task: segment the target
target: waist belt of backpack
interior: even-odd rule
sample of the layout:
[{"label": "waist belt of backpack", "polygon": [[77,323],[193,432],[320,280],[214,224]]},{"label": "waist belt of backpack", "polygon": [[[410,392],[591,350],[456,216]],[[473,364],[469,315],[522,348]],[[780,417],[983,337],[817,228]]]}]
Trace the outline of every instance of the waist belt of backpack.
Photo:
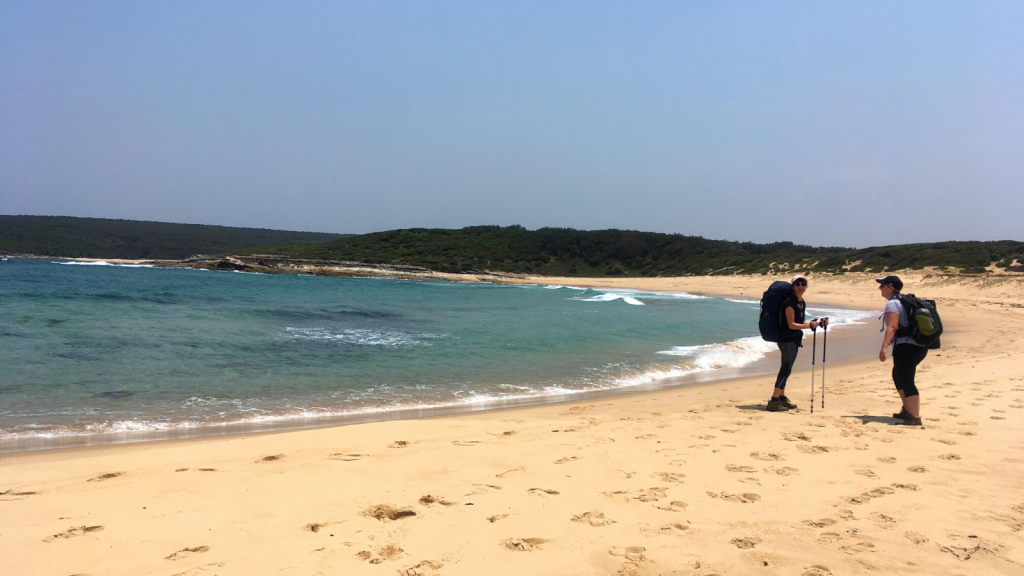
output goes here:
[{"label": "waist belt of backpack", "polygon": [[909,327],[899,327],[895,333],[894,338],[911,337],[913,333]]}]

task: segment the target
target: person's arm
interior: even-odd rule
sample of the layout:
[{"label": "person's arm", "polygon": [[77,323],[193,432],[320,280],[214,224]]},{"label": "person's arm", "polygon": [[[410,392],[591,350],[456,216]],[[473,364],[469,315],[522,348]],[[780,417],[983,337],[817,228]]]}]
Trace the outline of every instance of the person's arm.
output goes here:
[{"label": "person's arm", "polygon": [[813,321],[805,323],[799,324],[795,322],[795,312],[792,306],[786,306],[785,312],[789,328],[793,330],[801,330],[809,328],[813,330],[817,328],[819,322]]},{"label": "person's arm", "polygon": [[885,312],[885,334],[883,338],[882,345],[879,355],[880,361],[884,362],[886,359],[886,351],[892,340],[898,328],[900,314],[896,312]]}]

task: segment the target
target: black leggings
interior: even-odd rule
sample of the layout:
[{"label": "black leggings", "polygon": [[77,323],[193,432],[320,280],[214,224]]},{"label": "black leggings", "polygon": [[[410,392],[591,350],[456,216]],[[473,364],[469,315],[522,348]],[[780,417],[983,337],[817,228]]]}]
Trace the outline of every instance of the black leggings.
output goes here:
[{"label": "black leggings", "polygon": [[776,379],[775,388],[784,390],[788,379],[790,375],[798,353],[799,347],[798,343],[794,342],[779,342],[778,346],[782,354],[782,359],[781,366]]},{"label": "black leggings", "polygon": [[920,395],[914,383],[917,365],[927,356],[927,348],[907,343],[895,345],[893,351],[893,363],[892,376],[896,389],[904,392],[904,398]]}]

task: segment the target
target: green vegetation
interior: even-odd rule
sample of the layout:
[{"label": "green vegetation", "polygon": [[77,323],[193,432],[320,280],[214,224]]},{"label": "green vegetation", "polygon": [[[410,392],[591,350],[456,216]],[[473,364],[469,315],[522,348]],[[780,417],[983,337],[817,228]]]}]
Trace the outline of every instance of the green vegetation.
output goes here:
[{"label": "green vegetation", "polygon": [[179,224],[124,220],[65,217],[29,216],[0,216],[0,253],[64,257],[140,259],[183,259],[198,254],[215,255],[231,253],[252,246],[300,242],[313,243],[335,240],[347,235],[188,224]]},{"label": "green vegetation", "polygon": [[947,242],[876,247],[861,249],[804,246],[785,242],[763,244],[709,240],[693,236],[613,230],[588,231],[549,227],[531,232],[522,227],[479,226],[460,229],[408,229],[354,236],[318,244],[288,244],[247,249],[238,254],[275,254],[297,258],[356,261],[368,263],[414,265],[445,272],[489,271],[586,277],[599,276],[666,276],[719,274],[761,274],[775,271],[874,272],[942,267],[968,273],[981,273],[992,264],[1015,271],[1024,260],[1024,242]]},{"label": "green vegetation", "polygon": [[0,216],[0,253],[29,254],[45,256],[141,259],[184,259],[194,255],[273,254],[297,258],[418,266],[438,271],[459,273],[488,271],[585,277],[602,276],[666,276],[719,274],[760,274],[772,272],[810,271],[839,273],[865,271],[874,273],[929,267],[965,273],[983,273],[988,265],[1012,271],[1024,271],[1024,242],[946,242],[865,248],[813,247],[784,242],[765,244],[711,240],[692,236],[615,230],[585,231],[561,228],[544,228],[533,232],[522,227],[479,226],[460,229],[408,229],[353,236],[349,235],[104,219],[28,216]]}]

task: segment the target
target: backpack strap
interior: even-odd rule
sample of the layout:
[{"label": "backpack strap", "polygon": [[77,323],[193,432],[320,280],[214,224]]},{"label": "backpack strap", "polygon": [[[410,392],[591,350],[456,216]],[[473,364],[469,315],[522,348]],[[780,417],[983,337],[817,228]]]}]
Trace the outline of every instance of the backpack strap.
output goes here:
[{"label": "backpack strap", "polygon": [[[908,301],[903,294],[900,294],[897,299],[899,302],[904,314],[907,316],[908,326],[905,327],[899,326],[895,333],[894,338],[912,337],[913,333],[912,324],[913,319],[911,317],[914,306],[908,307]],[[911,293],[910,297],[915,297]]]}]

